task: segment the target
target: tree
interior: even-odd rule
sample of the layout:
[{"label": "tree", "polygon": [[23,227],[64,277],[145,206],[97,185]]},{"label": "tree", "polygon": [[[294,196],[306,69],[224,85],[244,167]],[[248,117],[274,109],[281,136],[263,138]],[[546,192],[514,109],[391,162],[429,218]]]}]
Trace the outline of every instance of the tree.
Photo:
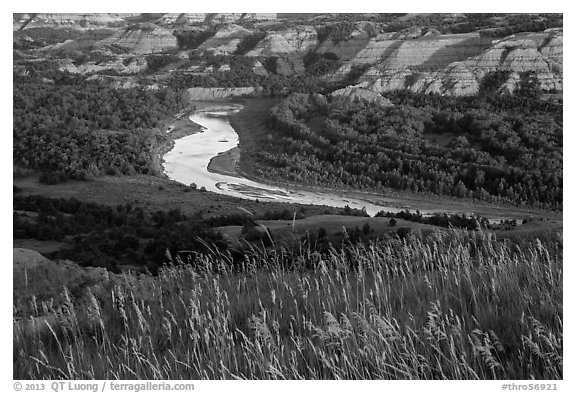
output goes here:
[{"label": "tree", "polygon": [[367,221],[367,223],[365,223],[362,229],[363,234],[366,235],[370,234],[371,230],[370,225]]}]

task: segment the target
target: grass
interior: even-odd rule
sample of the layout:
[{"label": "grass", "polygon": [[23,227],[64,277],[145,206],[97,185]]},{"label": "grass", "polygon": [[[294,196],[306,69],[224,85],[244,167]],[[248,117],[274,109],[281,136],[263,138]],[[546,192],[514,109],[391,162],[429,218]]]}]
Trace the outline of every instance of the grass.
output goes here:
[{"label": "grass", "polygon": [[[305,247],[293,253],[281,248],[274,251],[256,248],[246,253],[242,268],[231,271],[227,254],[194,255],[190,264],[177,264],[163,269],[159,276],[110,280],[108,289],[94,292],[88,287],[80,300],[64,288],[62,292],[63,306],[51,310],[48,302],[34,308],[57,316],[49,321],[39,310],[29,319],[14,322],[14,379],[463,379],[563,379],[562,237],[544,243],[538,240],[516,243],[496,240],[493,235],[451,231],[405,241],[395,239],[381,240],[365,246],[346,246],[321,254]],[[15,300],[15,312],[22,306]]]},{"label": "grass", "polygon": [[166,210],[180,208],[183,213],[191,216],[199,212],[206,216],[237,214],[239,205],[251,211],[282,210],[288,207],[296,209],[302,207],[310,214],[321,214],[325,211],[334,213],[339,209],[322,206],[291,204],[291,207],[284,203],[246,200],[226,195],[187,189],[185,185],[157,176],[137,174],[129,176],[104,176],[91,181],[70,181],[56,185],[39,184],[37,175],[31,175],[24,177],[14,178],[13,184],[22,189],[21,195],[41,195],[51,198],[76,198],[84,202],[92,202],[109,206],[130,203],[149,211]]},{"label": "grass", "polygon": [[[315,215],[296,220],[258,220],[258,224],[267,229],[271,235],[274,244],[289,248],[298,247],[302,239],[307,238],[316,239],[319,229],[324,227],[327,241],[340,244],[345,240],[343,234],[344,230],[350,231],[356,228],[362,229],[365,224],[369,224],[370,230],[369,236],[365,234],[364,239],[373,238],[380,238],[391,234],[395,234],[400,227],[406,227],[425,234],[438,230],[438,227],[398,219],[396,226],[389,226],[390,219],[382,217],[370,217],[335,215],[323,214],[325,215]],[[216,228],[229,242],[231,246],[243,248],[242,226],[225,226]]]}]

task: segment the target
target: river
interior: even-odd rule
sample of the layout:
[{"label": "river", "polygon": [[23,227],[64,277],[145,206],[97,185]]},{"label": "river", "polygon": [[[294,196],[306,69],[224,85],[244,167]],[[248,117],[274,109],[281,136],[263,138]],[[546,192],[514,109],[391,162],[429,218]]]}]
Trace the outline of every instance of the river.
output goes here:
[{"label": "river", "polygon": [[278,187],[253,181],[242,177],[236,177],[212,172],[207,169],[211,159],[220,153],[227,151],[237,146],[239,141],[237,134],[229,122],[228,116],[240,110],[243,106],[234,104],[210,103],[203,103],[195,112],[189,115],[190,120],[202,126],[202,132],[187,136],[176,140],[173,149],[164,156],[164,172],[171,179],[187,185],[195,183],[198,188],[203,187],[209,191],[252,200],[271,201],[343,207],[348,206],[359,209],[365,208],[368,214],[374,216],[379,210],[398,211],[402,209],[380,206],[370,202],[333,193],[304,191],[287,187]]}]

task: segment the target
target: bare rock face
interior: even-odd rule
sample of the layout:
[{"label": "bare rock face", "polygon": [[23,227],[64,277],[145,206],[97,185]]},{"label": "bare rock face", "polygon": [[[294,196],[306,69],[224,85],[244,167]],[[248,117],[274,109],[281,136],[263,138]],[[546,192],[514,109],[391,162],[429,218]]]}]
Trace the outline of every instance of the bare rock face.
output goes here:
[{"label": "bare rock face", "polygon": [[103,40],[113,35],[113,31],[106,29],[90,29],[83,32],[81,36],[73,40],[68,40],[41,48],[40,51],[45,52],[66,52],[82,50],[88,48],[95,46]]},{"label": "bare rock face", "polygon": [[409,87],[415,91],[420,91],[424,90],[427,93],[446,93],[457,96],[464,96],[477,94],[479,91],[479,83],[473,71],[465,63],[459,62],[454,62],[443,69],[424,77],[422,81],[418,81],[413,85]]},{"label": "bare rock face", "polygon": [[220,23],[224,23],[237,22],[241,20],[271,20],[276,19],[276,13],[218,13],[211,17],[212,21]]},{"label": "bare rock face", "polygon": [[126,80],[118,79],[116,80],[112,80],[110,84],[110,87],[116,89],[129,89],[141,87],[141,84],[136,81],[130,80]]},{"label": "bare rock face", "polygon": [[[333,76],[337,79],[341,78],[350,73],[354,67],[366,65],[372,65],[377,63],[389,52],[394,51],[395,41],[389,39],[389,35],[381,34],[367,41],[353,37],[349,40],[340,43],[332,50],[336,55],[348,54],[343,56],[344,60],[349,57],[349,59]],[[346,44],[350,40],[350,45]]]},{"label": "bare rock face", "polygon": [[113,36],[99,42],[99,45],[116,45],[121,47],[134,54],[143,54],[156,53],[171,49],[175,49],[178,47],[176,38],[171,30],[165,29],[150,23],[145,23],[138,25],[129,27],[113,35]]},{"label": "bare rock face", "polygon": [[563,58],[563,29],[553,29],[540,33],[523,33],[507,37],[497,42],[488,50],[481,55],[466,61],[480,78],[489,72],[501,69],[518,73],[529,71],[535,72],[542,89],[546,90],[555,89],[561,90],[563,86],[563,72],[562,68]]},{"label": "bare rock face", "polygon": [[221,13],[217,14],[201,13],[170,13],[163,15],[160,19],[160,23],[164,25],[167,24],[177,24],[200,23],[235,23],[244,20],[272,20],[276,19],[276,13]]},{"label": "bare rock face", "polygon": [[69,40],[42,48],[42,51],[61,52],[80,50],[88,48],[102,48],[114,46],[123,48],[127,52],[135,54],[142,54],[157,53],[169,49],[177,49],[177,40],[172,31],[158,26],[151,23],[141,23],[143,24],[133,25],[126,28],[118,29],[114,32],[107,30],[90,30],[83,34],[80,38],[73,40]]},{"label": "bare rock face", "polygon": [[199,46],[199,49],[211,51],[215,54],[220,54],[225,55],[232,54],[237,48],[239,43],[247,36],[251,34],[251,31],[235,24],[230,24],[221,29],[212,37],[211,37]]},{"label": "bare rock face", "polygon": [[[453,62],[465,60],[472,56],[479,54],[491,44],[492,39],[480,37],[477,33],[453,35],[428,35],[422,36],[422,29],[412,29],[401,33],[385,33],[369,39],[357,37],[352,37],[351,43],[356,44],[357,54],[351,58],[333,75],[333,79],[339,79],[350,73],[355,67],[364,66],[369,68],[360,82],[372,82],[379,78],[388,79],[393,75],[404,74],[403,69],[436,70]],[[395,86],[399,84],[403,87],[404,83],[389,81]],[[337,46],[333,53],[342,54]],[[343,48],[348,44],[340,43],[338,47]],[[414,39],[407,39],[415,35],[420,38]],[[346,60],[346,56],[340,58]]]},{"label": "bare rock face", "polygon": [[317,44],[317,34],[315,29],[311,26],[299,26],[295,28],[284,30],[280,32],[271,32],[252,50],[245,55],[250,56],[273,56],[282,54],[299,53],[304,53],[314,48]]},{"label": "bare rock face", "polygon": [[380,31],[378,26],[371,22],[356,22],[352,31],[347,38],[336,42],[330,39],[326,40],[320,44],[316,51],[318,53],[333,53],[341,60],[348,61],[358,56],[360,51],[361,51],[367,47],[371,41],[371,37],[377,37]]},{"label": "bare rock face", "polygon": [[123,24],[125,19],[138,14],[93,13],[63,13],[59,14],[14,14],[14,30],[20,28],[23,24],[27,23],[27,27],[72,27],[81,29],[98,26],[103,27],[114,25]]},{"label": "bare rock face", "polygon": [[252,69],[255,74],[258,75],[262,76],[266,76],[268,75],[268,71],[265,68],[260,61],[256,61]]},{"label": "bare rock face", "polygon": [[390,106],[394,105],[388,100],[381,95],[363,87],[349,86],[348,87],[336,90],[330,94],[334,97],[342,96],[354,101],[360,99],[368,101],[377,103],[381,106]]},{"label": "bare rock face", "polygon": [[512,72],[509,76],[507,80],[501,87],[499,91],[500,94],[511,94],[515,91],[517,86],[520,81],[520,75],[515,72]]},{"label": "bare rock face", "polygon": [[441,35],[441,32],[436,29],[433,28],[428,30],[423,35],[423,37],[429,37]]},{"label": "bare rock face", "polygon": [[418,26],[414,26],[401,31],[401,32],[396,33],[394,36],[395,39],[405,40],[409,39],[413,39],[421,37],[423,34],[423,30],[422,28]]},{"label": "bare rock face", "polygon": [[562,29],[552,29],[541,33],[522,33],[494,41],[490,39],[473,34],[434,36],[402,41],[379,39],[372,40],[357,56],[342,67],[336,74],[348,73],[353,65],[364,64],[371,65],[360,78],[358,86],[378,92],[400,89],[408,89],[416,92],[455,95],[472,95],[478,93],[482,78],[490,72],[499,70],[510,71],[511,75],[502,90],[512,92],[519,81],[519,74],[526,71],[534,71],[543,90],[562,89],[562,59],[563,55],[562,42]]},{"label": "bare rock face", "polygon": [[[360,55],[358,54],[370,44],[370,37],[368,33],[364,31],[355,31],[345,40],[340,41],[336,43],[331,40],[327,40],[320,45],[316,51],[319,53],[334,53],[340,60],[349,61]],[[348,70],[351,67],[347,67]]]},{"label": "bare rock face", "polygon": [[62,61],[58,67],[60,71],[66,71],[72,73],[78,74],[99,73],[105,71],[116,71],[121,74],[135,74],[146,70],[148,65],[146,59],[141,57],[120,57],[114,60],[106,62],[101,62],[97,64],[94,62],[88,62],[84,64],[76,65],[71,61],[69,60]]},{"label": "bare rock face", "polygon": [[455,62],[443,69],[433,72],[415,72],[405,68],[392,72],[387,73],[372,81],[367,81],[363,82],[358,85],[369,89],[376,92],[381,92],[395,90],[408,89],[412,91],[427,93],[445,93],[448,91],[453,95],[473,95],[479,92],[479,84],[474,73],[464,64],[460,62]]},{"label": "bare rock face", "polygon": [[257,89],[253,87],[225,88],[213,88],[195,87],[187,89],[188,99],[194,101],[219,101],[228,99],[232,97],[247,96],[253,95],[257,93]]},{"label": "bare rock face", "polygon": [[122,89],[143,88],[149,90],[157,90],[161,88],[160,84],[154,83],[149,84],[143,83],[135,78],[131,76],[121,76],[101,75],[95,74],[85,79],[88,81],[99,81],[108,84],[109,87],[115,89]]},{"label": "bare rock face", "polygon": [[456,61],[462,61],[479,54],[491,45],[492,39],[484,38],[475,33],[454,35],[429,36],[410,40],[401,40],[395,39],[396,33],[386,33],[371,39],[365,47],[352,59],[343,66],[336,74],[345,75],[355,66],[362,65],[374,65],[373,69],[369,70],[369,75],[378,74],[382,71],[395,73],[405,68],[417,68],[421,70],[435,70]]}]

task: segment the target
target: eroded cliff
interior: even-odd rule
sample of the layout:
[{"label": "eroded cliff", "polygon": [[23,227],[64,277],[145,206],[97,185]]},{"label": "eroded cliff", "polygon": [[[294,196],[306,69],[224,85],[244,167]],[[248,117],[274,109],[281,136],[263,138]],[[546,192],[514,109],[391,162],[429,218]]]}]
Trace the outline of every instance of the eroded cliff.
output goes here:
[{"label": "eroded cliff", "polygon": [[233,97],[248,96],[255,95],[258,91],[258,89],[254,87],[228,88],[213,88],[196,87],[187,89],[188,100],[205,101],[215,101],[226,100]]},{"label": "eroded cliff", "polygon": [[[543,90],[562,90],[563,80],[562,64],[563,52],[562,29],[554,29],[541,33],[523,33],[492,41],[487,38],[469,35],[438,36],[431,38],[406,41],[379,41],[378,49],[373,49],[376,45],[371,45],[371,52],[365,49],[354,59],[337,71],[344,74],[354,64],[371,64],[358,81],[358,86],[379,92],[405,88],[415,92],[457,95],[469,95],[478,93],[482,79],[490,72],[501,70],[509,72],[510,76],[506,84],[506,91],[513,91],[520,79],[518,74],[533,70]],[[377,62],[372,62],[381,55]],[[362,55],[369,53],[370,57]]]}]

